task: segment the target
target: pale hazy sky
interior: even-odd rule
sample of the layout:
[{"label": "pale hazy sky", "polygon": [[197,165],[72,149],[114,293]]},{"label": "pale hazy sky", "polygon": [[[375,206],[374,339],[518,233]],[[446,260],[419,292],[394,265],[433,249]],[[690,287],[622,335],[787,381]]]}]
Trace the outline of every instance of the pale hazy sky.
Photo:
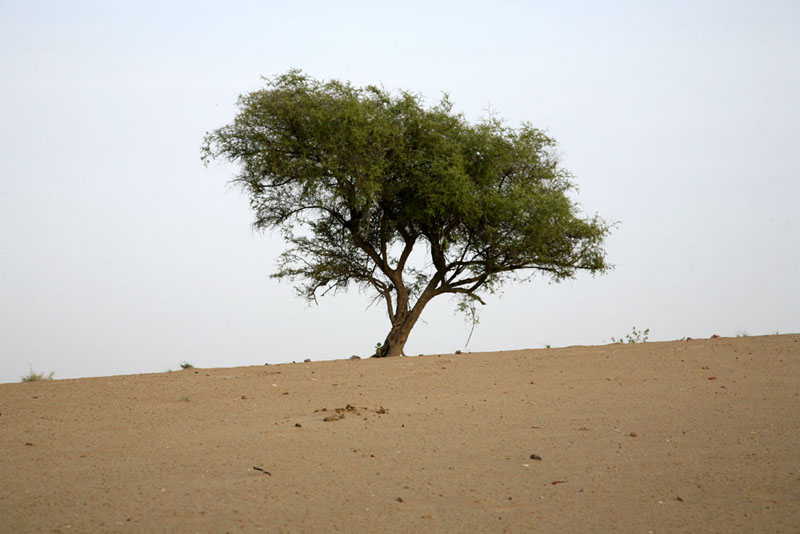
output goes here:
[{"label": "pale hazy sky", "polygon": [[[603,343],[638,328],[650,328],[650,339],[800,332],[800,1],[533,2],[93,2],[0,0],[0,381],[16,381],[29,369],[56,373],[56,378],[163,371],[185,360],[206,368],[367,355],[388,331],[386,312],[358,293],[324,299],[314,308],[295,297],[292,286],[267,278],[282,247],[278,236],[254,234],[245,196],[226,184],[235,171],[228,163],[202,167],[199,149],[204,133],[233,119],[237,95],[261,86],[261,78],[296,67],[319,79],[335,78],[419,92],[432,102],[448,91],[457,109],[474,121],[489,108],[515,125],[528,120],[559,140],[564,166],[575,174],[584,210],[621,222],[606,244],[614,272],[550,286],[544,279],[507,287],[502,297],[490,297],[468,349],[476,351]],[[429,306],[405,347],[408,354],[462,351],[470,328],[443,297]]]}]

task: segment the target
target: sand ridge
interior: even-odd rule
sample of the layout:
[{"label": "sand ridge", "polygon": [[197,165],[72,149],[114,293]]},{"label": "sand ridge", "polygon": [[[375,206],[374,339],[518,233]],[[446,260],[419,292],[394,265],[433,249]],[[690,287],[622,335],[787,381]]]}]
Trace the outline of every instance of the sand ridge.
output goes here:
[{"label": "sand ridge", "polygon": [[5,532],[590,532],[798,532],[800,526],[800,334],[622,345],[302,363],[0,385],[0,531]]}]

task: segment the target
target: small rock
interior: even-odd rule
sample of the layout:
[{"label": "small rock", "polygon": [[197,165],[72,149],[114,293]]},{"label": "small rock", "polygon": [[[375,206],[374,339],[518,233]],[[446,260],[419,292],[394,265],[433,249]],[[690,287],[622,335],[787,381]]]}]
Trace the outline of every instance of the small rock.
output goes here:
[{"label": "small rock", "polygon": [[530,459],[535,460],[542,460],[542,459],[539,455],[535,454],[531,454],[530,457]]},{"label": "small rock", "polygon": [[683,502],[685,501],[679,496],[677,496],[676,499],[676,501]]},{"label": "small rock", "polygon": [[713,334],[710,338],[711,339],[717,339],[721,338],[721,336],[717,334]]},{"label": "small rock", "polygon": [[311,361],[311,359],[307,358],[308,359],[304,359],[304,363],[310,363]]},{"label": "small rock", "polygon": [[361,358],[357,355],[353,355],[348,359],[353,360],[360,360]]},{"label": "small rock", "polygon": [[708,380],[711,380],[712,381],[717,379],[717,377],[713,376],[709,377],[708,376]]},{"label": "small rock", "polygon": [[395,501],[401,503],[405,501],[401,498],[403,497],[397,497]]},{"label": "small rock", "polygon": [[455,354],[458,355],[462,354],[462,351],[461,350],[457,350],[456,349]]},{"label": "small rock", "polygon": [[241,398],[242,400],[246,400],[247,398],[247,396],[246,395],[242,395]]},{"label": "small rock", "polygon": [[295,425],[293,426],[300,428],[298,427],[302,427],[303,426],[299,423],[295,423]]},{"label": "small rock", "polygon": [[629,435],[631,437],[637,437],[637,433],[635,432],[630,432]]}]

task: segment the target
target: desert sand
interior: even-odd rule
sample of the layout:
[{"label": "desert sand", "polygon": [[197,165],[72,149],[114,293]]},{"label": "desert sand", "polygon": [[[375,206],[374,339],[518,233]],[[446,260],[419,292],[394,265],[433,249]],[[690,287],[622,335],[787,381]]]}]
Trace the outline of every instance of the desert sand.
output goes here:
[{"label": "desert sand", "polygon": [[800,334],[396,358],[330,361],[9,384],[0,384],[0,532],[781,532],[800,532]]}]

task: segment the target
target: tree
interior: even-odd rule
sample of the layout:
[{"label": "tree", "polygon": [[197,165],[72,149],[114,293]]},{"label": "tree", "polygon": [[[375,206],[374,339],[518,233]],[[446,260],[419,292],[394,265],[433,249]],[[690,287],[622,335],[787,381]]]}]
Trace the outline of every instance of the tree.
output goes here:
[{"label": "tree", "polygon": [[222,157],[241,166],[234,180],[248,193],[257,229],[278,229],[290,247],[280,255],[274,277],[294,280],[299,295],[313,302],[318,296],[356,286],[384,301],[392,327],[375,356],[401,356],[408,336],[427,303],[439,295],[456,295],[461,309],[476,319],[476,303],[484,304],[481,294],[495,291],[505,282],[541,273],[556,281],[573,277],[580,270],[596,273],[608,270],[602,243],[610,228],[600,217],[583,218],[567,194],[573,187],[571,175],[559,166],[554,139],[527,123],[514,130],[495,118],[472,124],[453,111],[447,96],[427,109],[418,95],[406,92],[395,94],[374,86],[359,88],[340,81],[318,81],[295,70],[267,80],[265,88],[240,96],[234,122],[207,134],[203,146],[204,163]]}]

